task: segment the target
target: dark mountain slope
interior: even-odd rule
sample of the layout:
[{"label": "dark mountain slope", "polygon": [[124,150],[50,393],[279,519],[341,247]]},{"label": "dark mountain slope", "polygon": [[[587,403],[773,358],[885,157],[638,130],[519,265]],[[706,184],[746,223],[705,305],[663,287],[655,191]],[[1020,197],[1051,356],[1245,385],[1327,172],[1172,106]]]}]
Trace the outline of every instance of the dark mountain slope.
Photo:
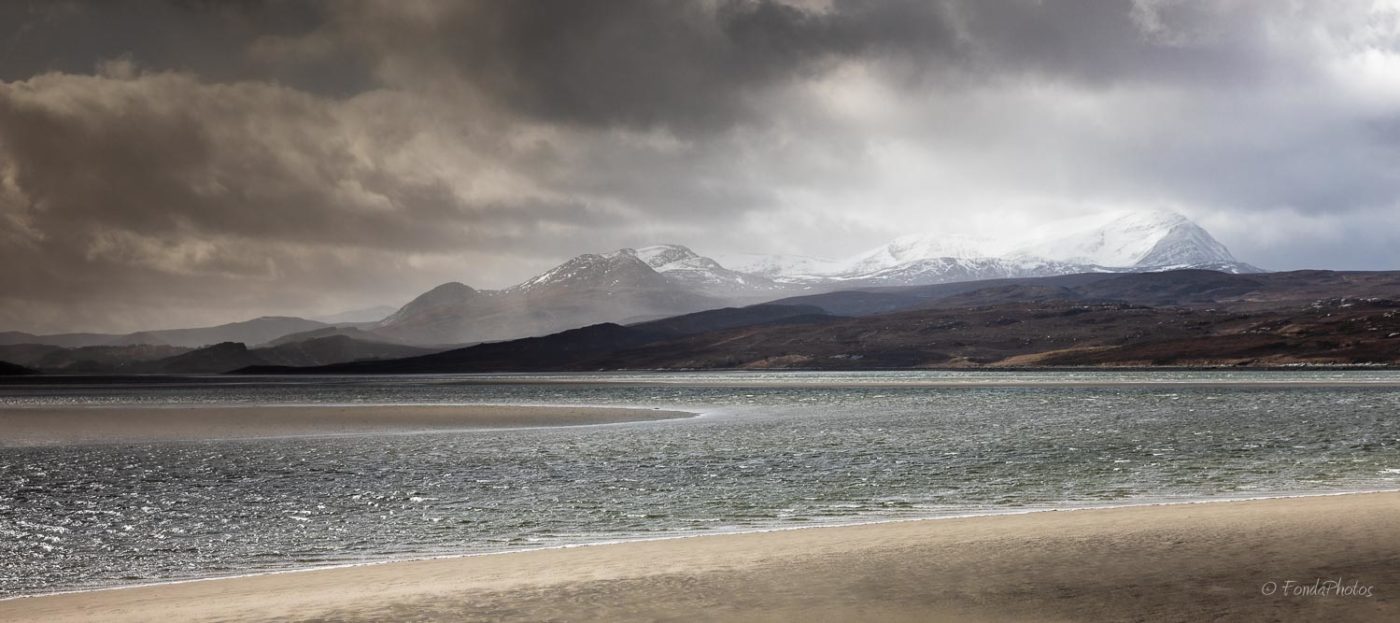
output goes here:
[{"label": "dark mountain slope", "polygon": [[248,366],[266,364],[265,360],[242,343],[232,342],[224,342],[151,363],[145,371],[158,373],[177,374],[210,374],[226,372]]},{"label": "dark mountain slope", "polygon": [[398,342],[424,345],[455,344],[494,341],[550,334],[561,330],[608,322],[636,322],[724,306],[724,301],[691,290],[662,276],[629,249],[609,254],[588,254],[577,257],[519,285],[504,290],[478,291],[457,282],[441,285],[415,299],[371,329],[374,334]]},{"label": "dark mountain slope", "polygon": [[757,305],[748,307],[711,310],[627,326],[606,323],[565,331],[547,336],[483,344],[429,355],[391,361],[366,362],[298,369],[281,366],[261,366],[239,371],[246,373],[374,373],[457,372],[524,370],[573,370],[612,352],[685,336],[741,326],[775,326],[825,323],[836,319],[810,306]]},{"label": "dark mountain slope", "polygon": [[1330,300],[1295,309],[1239,311],[1195,307],[1157,308],[1116,303],[1081,303],[1058,301],[1007,304],[965,309],[926,309],[857,318],[821,317],[805,323],[770,322],[687,335],[646,331],[614,325],[599,325],[544,337],[485,345],[410,359],[305,369],[252,369],[256,372],[356,373],[538,371],[626,369],[752,369],[775,368],[844,370],[937,367],[1222,365],[1274,366],[1304,364],[1341,365],[1369,364],[1400,365],[1400,304],[1386,300]]},{"label": "dark mountain slope", "polygon": [[59,353],[67,352],[70,350],[57,346],[28,343],[22,344],[12,344],[0,345],[0,360],[6,361],[22,366],[31,367],[35,366],[46,357]]},{"label": "dark mountain slope", "polygon": [[68,348],[106,344],[123,336],[118,334],[74,333],[39,335],[14,331],[0,332],[0,345],[36,344]]},{"label": "dark mountain slope", "polygon": [[245,344],[259,345],[291,333],[306,331],[328,326],[324,323],[293,317],[273,317],[269,316],[251,320],[210,327],[139,332],[126,335],[107,343],[108,345],[162,344],[175,346],[198,347],[229,342],[241,342]]},{"label": "dark mountain slope", "polygon": [[534,371],[575,369],[579,363],[616,350],[634,347],[664,339],[666,335],[609,323],[565,331],[547,336],[484,344],[427,355],[394,360],[359,362],[304,368],[252,364],[237,372],[247,374],[344,374],[367,373],[373,374],[478,372],[493,371]]},{"label": "dark mountain slope", "polygon": [[164,345],[132,345],[130,346],[95,346],[67,349],[59,349],[46,355],[32,364],[34,368],[47,372],[68,374],[79,373],[85,374],[94,373],[135,372],[141,370],[147,363],[179,355],[190,351],[190,348]]},{"label": "dark mountain slope", "polygon": [[36,372],[26,367],[4,361],[0,361],[0,376],[18,376],[35,374]]},{"label": "dark mountain slope", "polygon": [[1046,301],[1116,302],[1159,307],[1210,307],[1246,310],[1299,307],[1320,300],[1349,297],[1400,300],[1400,271],[1374,272],[1303,271],[1279,273],[1233,274],[1204,270],[1181,270],[1149,273],[1096,273],[1025,279],[1007,279],[902,288],[886,288],[844,291],[782,299],[773,303],[814,305],[834,314],[852,316],[884,314],[922,308],[948,308]]},{"label": "dark mountain slope", "polygon": [[634,328],[677,337],[746,326],[778,324],[803,324],[828,321],[835,318],[818,307],[806,305],[784,305],[762,304],[745,307],[715,309],[631,325]]},{"label": "dark mountain slope", "polygon": [[416,356],[438,352],[434,349],[361,340],[345,335],[330,335],[270,347],[255,349],[251,352],[267,364],[293,366],[314,366],[356,361],[394,359]]},{"label": "dark mountain slope", "polygon": [[19,332],[0,333],[0,345],[37,344],[70,348],[78,348],[92,346],[116,346],[161,345],[194,348],[226,342],[239,342],[258,345],[291,333],[307,331],[328,326],[324,323],[293,317],[268,316],[250,320],[209,327],[147,331],[125,334],[76,333],[49,335],[36,335]]},{"label": "dark mountain slope", "polygon": [[982,290],[1018,286],[1041,288],[1069,288],[1119,276],[1112,273],[1086,273],[1045,277],[983,280],[908,287],[871,288],[839,291],[780,299],[769,304],[788,305],[809,305],[819,307],[834,315],[849,316],[876,315],[932,306],[938,301]]},{"label": "dark mountain slope", "polygon": [[326,337],[341,336],[364,342],[387,344],[401,344],[388,340],[382,335],[371,332],[359,327],[349,326],[331,326],[298,333],[289,334],[263,344],[260,348],[269,348]]}]

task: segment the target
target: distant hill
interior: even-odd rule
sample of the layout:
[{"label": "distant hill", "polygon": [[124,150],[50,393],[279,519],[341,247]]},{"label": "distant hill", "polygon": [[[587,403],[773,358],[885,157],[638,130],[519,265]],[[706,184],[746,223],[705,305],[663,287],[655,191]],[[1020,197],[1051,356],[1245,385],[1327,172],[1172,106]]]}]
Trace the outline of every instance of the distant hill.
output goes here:
[{"label": "distant hill", "polygon": [[330,335],[251,350],[265,365],[308,366],[328,365],[345,362],[369,360],[394,359],[417,356],[437,352],[437,349],[410,346],[357,339],[347,335]]},{"label": "distant hill", "polygon": [[491,343],[404,359],[353,363],[307,368],[280,366],[252,366],[238,372],[251,374],[316,373],[387,373],[496,371],[501,370],[566,370],[618,350],[696,334],[708,333],[741,326],[775,326],[820,323],[834,319],[814,307],[759,305],[749,307],[712,310],[626,326],[607,323],[569,330],[547,336]]},{"label": "distant hill", "polygon": [[189,352],[189,348],[163,345],[95,346],[72,348],[26,344],[20,345],[0,346],[0,357],[42,371],[60,373],[99,373],[138,372],[143,364]]},{"label": "distant hill", "polygon": [[41,335],[15,331],[0,332],[0,345],[10,345],[33,344],[70,348],[99,345],[104,345],[122,336],[117,334],[83,333],[73,333]]},{"label": "distant hill", "polygon": [[790,368],[805,369],[859,369],[1009,366],[1177,366],[1400,365],[1400,303],[1393,300],[1330,299],[1291,309],[1239,311],[1205,308],[1157,308],[1119,303],[1024,302],[969,308],[938,308],[842,319],[818,325],[744,327],[625,349],[577,365],[589,369]]},{"label": "distant hill", "polygon": [[324,323],[301,318],[269,316],[250,320],[209,327],[146,331],[124,334],[74,333],[69,334],[37,335],[20,332],[10,332],[0,333],[0,345],[36,344],[72,348],[99,346],[161,345],[194,348],[226,342],[237,342],[258,345],[291,333],[307,331],[328,326]]},{"label": "distant hill", "polygon": [[0,345],[0,361],[5,361],[22,366],[29,367],[35,366],[46,357],[56,353],[68,352],[69,350],[62,347],[38,344],[23,344],[16,344]]},{"label": "distant hill", "polygon": [[619,349],[643,345],[663,339],[666,335],[608,323],[564,331],[548,336],[485,344],[428,355],[387,361],[357,362],[315,367],[298,367],[253,365],[236,371],[245,374],[297,374],[418,373],[569,369],[570,364],[590,359]]},{"label": "distant hill", "polygon": [[222,373],[252,366],[318,366],[357,361],[404,358],[433,353],[433,349],[359,340],[343,335],[332,335],[268,347],[251,349],[242,343],[226,342],[146,364],[145,371],[161,373]]},{"label": "distant hill", "polygon": [[1400,271],[1376,272],[1299,271],[1271,273],[1231,274],[1205,270],[1181,270],[1143,273],[1093,273],[1036,278],[987,280],[913,287],[859,289],[792,297],[772,302],[781,305],[812,305],[838,315],[872,315],[926,308],[949,308],[1055,300],[1083,302],[1114,302],[1161,307],[1214,307],[1244,310],[1292,307],[1332,298],[1380,298],[1400,300]]},{"label": "distant hill", "polygon": [[130,334],[108,343],[108,345],[147,344],[160,344],[189,347],[197,347],[228,342],[239,342],[256,346],[291,333],[306,331],[327,326],[325,323],[293,317],[261,317],[252,320],[202,328],[149,331]]},{"label": "distant hill", "polygon": [[582,255],[518,285],[502,290],[477,290],[460,283],[445,283],[419,296],[369,330],[375,334],[392,341],[426,345],[471,343],[547,334],[565,329],[606,322],[634,322],[724,306],[725,302],[667,279],[642,260],[634,250],[627,249],[611,253]]},{"label": "distant hill", "polygon": [[272,347],[315,339],[336,336],[343,336],[361,341],[389,344],[399,344],[382,335],[368,331],[358,326],[347,326],[341,325],[316,328],[311,330],[288,334],[262,344],[262,347]]},{"label": "distant hill", "polygon": [[397,308],[385,305],[379,305],[365,308],[346,311],[329,315],[316,317],[312,320],[332,325],[351,324],[368,324],[380,321],[395,312]]},{"label": "distant hill", "polygon": [[[479,290],[458,282],[441,283],[395,310],[377,306],[313,320],[289,317],[267,317],[212,327],[145,331],[123,335],[86,333],[43,335],[0,333],[0,345],[34,344],[65,347],[152,345],[198,348],[232,341],[254,348],[340,334],[357,340],[429,347],[449,347],[553,334],[568,329],[606,323],[627,325],[708,310],[773,302],[786,305],[814,305],[833,315],[862,315],[914,309],[977,288],[1034,284],[1038,291],[983,292],[954,304],[990,304],[1015,298],[1042,300],[1062,296],[1069,300],[1123,300],[1138,303],[1146,299],[1112,292],[1097,293],[1075,288],[1112,277],[1198,268],[1245,277],[1260,270],[1238,261],[1202,227],[1179,214],[1156,210],[1070,219],[994,241],[937,233],[914,233],[847,258],[829,259],[763,254],[712,258],[675,243],[581,254],[516,285],[498,290]],[[1150,304],[1165,304],[1158,295]]]},{"label": "distant hill", "polygon": [[795,324],[819,322],[831,319],[831,315],[818,307],[807,305],[789,305],[761,304],[744,307],[710,310],[630,325],[635,329],[675,337],[704,333],[739,327],[772,324]]},{"label": "distant hill", "polygon": [[[1145,211],[1064,223],[1053,232],[1037,232],[1010,245],[938,233],[906,236],[848,258],[836,260],[763,254],[710,258],[679,244],[666,244],[579,255],[535,277],[503,290],[478,290],[454,281],[429,290],[367,330],[389,341],[426,345],[464,344],[545,335],[566,329],[608,322],[623,324],[722,307],[745,305],[839,290],[881,288],[881,294],[844,295],[848,307],[820,306],[831,314],[882,313],[912,308],[929,299],[933,291],[904,294],[888,289],[896,286],[935,287],[996,279],[1023,280],[1052,276],[1091,274],[1103,276],[1197,268],[1233,273],[1257,273],[1260,269],[1238,261],[1202,227],[1175,212]],[[818,304],[801,299],[784,299],[783,304]]]},{"label": "distant hill", "polygon": [[357,339],[344,335],[333,334],[327,336],[286,342],[273,346],[250,348],[240,342],[225,342],[197,349],[160,345],[96,346],[73,348],[27,344],[0,346],[0,356],[17,364],[46,373],[96,375],[121,374],[214,374],[254,365],[315,366],[354,361],[403,358],[437,352],[433,349]]},{"label": "distant hill", "polygon": [[232,342],[224,342],[191,351],[152,363],[146,367],[146,371],[155,373],[178,374],[216,374],[248,366],[265,364],[264,360],[242,343]]},{"label": "distant hill", "polygon": [[35,371],[19,365],[3,361],[0,361],[0,376],[14,376],[35,374]]},{"label": "distant hill", "polygon": [[[715,368],[792,368],[837,369],[1037,365],[1194,365],[1395,364],[1400,357],[1396,302],[1400,300],[1400,272],[1304,271],[1240,274],[1194,269],[1143,273],[1096,273],[828,292],[742,307],[723,307],[663,317],[599,323],[524,339],[494,341],[448,350],[384,342],[384,324],[369,328],[319,326],[274,339],[264,348],[233,341],[153,360],[154,349],[122,351],[113,345],[83,352],[44,345],[0,345],[0,357],[48,371],[59,360],[63,372],[93,371],[320,373],[363,373]],[[451,283],[423,295],[386,320],[418,336],[459,334],[464,328],[501,327],[489,319],[516,316],[540,331],[551,322],[627,313],[636,301],[675,292],[637,253],[624,253],[564,266],[516,288],[490,293]],[[616,307],[586,305],[590,313],[544,321],[579,304],[574,296],[603,297],[617,283],[647,284],[635,298],[615,298]],[[686,270],[704,271],[710,265],[700,262]],[[682,253],[665,261],[689,262]],[[681,308],[700,303],[688,298]]]},{"label": "distant hill", "polygon": [[[685,369],[912,369],[933,367],[1102,366],[1235,366],[1400,365],[1400,299],[1346,298],[1264,304],[1255,295],[1273,289],[1239,288],[1240,282],[1189,273],[1107,285],[1080,292],[1069,286],[1000,285],[948,295],[945,304],[960,299],[968,306],[927,306],[893,313],[848,317],[814,314],[810,308],[775,306],[711,311],[629,326],[602,324],[540,337],[475,346],[423,357],[302,369],[264,368],[249,370],[266,373],[448,373],[452,372]],[[1197,303],[1218,295],[1248,304],[1239,309],[1202,305],[1156,307],[1115,301],[1062,300],[1064,296],[1107,295]],[[1385,276],[1368,275],[1360,280],[1377,291],[1388,287]]]}]

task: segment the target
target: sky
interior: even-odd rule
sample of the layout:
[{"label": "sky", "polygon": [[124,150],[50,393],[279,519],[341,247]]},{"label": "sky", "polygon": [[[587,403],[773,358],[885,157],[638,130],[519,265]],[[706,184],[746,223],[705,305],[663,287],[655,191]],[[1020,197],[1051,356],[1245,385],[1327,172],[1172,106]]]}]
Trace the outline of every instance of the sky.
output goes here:
[{"label": "sky", "polygon": [[1400,1],[950,0],[827,1],[663,0],[293,2],[188,0],[88,2],[0,2],[0,331],[119,331],[214,324],[268,314],[317,315],[382,304],[397,305],[446,280],[488,289],[511,285],[579,253],[677,242],[709,255],[755,252],[843,257],[908,233],[1018,233],[1068,218],[1126,209],[1171,209],[1198,221],[1244,261],[1267,268],[1400,269]]}]

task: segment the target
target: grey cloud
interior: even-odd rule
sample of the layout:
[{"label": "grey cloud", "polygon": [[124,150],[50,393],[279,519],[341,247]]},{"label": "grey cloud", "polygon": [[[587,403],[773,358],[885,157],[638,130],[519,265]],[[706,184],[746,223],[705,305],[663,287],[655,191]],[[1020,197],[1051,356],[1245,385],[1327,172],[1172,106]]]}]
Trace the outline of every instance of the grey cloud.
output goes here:
[{"label": "grey cloud", "polygon": [[[547,231],[589,228],[606,215],[571,198],[523,194],[506,197],[466,197],[451,172],[416,169],[417,141],[445,128],[418,124],[399,131],[384,131],[377,125],[385,107],[317,98],[298,91],[259,83],[207,84],[187,74],[158,73],[124,78],[49,74],[0,86],[0,237],[6,240],[0,286],[7,294],[0,307],[22,307],[45,301],[76,306],[82,302],[180,304],[230,295],[312,303],[316,296],[299,294],[350,282],[370,293],[385,289],[343,275],[352,270],[378,275],[390,287],[427,287],[443,273],[426,271],[406,280],[384,272],[386,254],[465,258],[490,252],[507,257],[549,244]],[[501,143],[486,135],[478,147],[508,161]],[[401,113],[421,112],[411,97],[388,108]]]},{"label": "grey cloud", "polygon": [[573,2],[468,2],[431,4],[427,16],[423,5],[358,3],[332,5],[337,17],[318,31],[302,37],[272,37],[263,42],[265,50],[288,50],[288,61],[319,57],[299,52],[308,48],[372,60],[382,81],[395,86],[415,86],[444,78],[447,71],[509,108],[536,117],[578,124],[647,128],[664,127],[680,132],[717,131],[761,114],[752,99],[771,87],[820,74],[844,59],[871,54],[954,55],[956,44],[950,10],[943,4],[907,1],[868,4],[842,3],[837,11],[812,11],[769,0],[708,2],[631,0],[582,0]]},{"label": "grey cloud", "polygon": [[703,252],[780,251],[837,255],[915,229],[954,225],[1005,209],[1049,219],[1102,206],[1171,206],[1203,218],[1244,260],[1275,267],[1393,268],[1394,222],[1382,217],[1396,208],[1397,100],[1386,77],[1400,37],[1368,2],[982,0],[792,3],[755,0],[510,2],[346,2],[0,3],[0,263],[24,268],[0,271],[0,329],[38,325],[86,328],[231,320],[263,312],[319,312],[401,299],[448,278],[488,287],[507,285],[575,253],[665,241],[686,243]]},{"label": "grey cloud", "polygon": [[330,95],[350,95],[372,86],[367,68],[343,57],[332,63],[268,64],[249,51],[255,42],[266,37],[296,37],[316,29],[327,20],[326,3],[285,0],[118,0],[107,2],[22,0],[0,3],[0,80],[15,81],[50,72],[86,74],[104,61],[124,58],[150,70],[189,72],[211,81],[266,80],[296,85],[301,90]]},{"label": "grey cloud", "polygon": [[1268,42],[1271,13],[1279,10],[1279,2],[1210,3],[1142,0],[1135,2],[1105,2],[1101,0],[1063,0],[1052,2],[960,2],[960,12],[980,66],[993,72],[1034,73],[1047,77],[1101,85],[1123,82],[1166,82],[1220,86],[1258,79],[1280,51]]},{"label": "grey cloud", "polygon": [[704,2],[629,0],[582,0],[571,2],[466,2],[431,4],[430,15],[418,4],[341,3],[333,6],[337,17],[307,38],[348,58],[364,59],[378,68],[378,79],[395,86],[420,85],[452,74],[511,109],[543,119],[600,126],[661,127],[684,133],[722,131],[736,124],[761,123],[782,112],[761,108],[762,96],[771,89],[821,75],[844,62],[876,64],[893,79],[913,85],[944,84],[951,87],[1026,76],[1104,86],[1119,82],[1177,82],[1218,86],[1269,79],[1281,60],[1294,70],[1306,70],[1292,50],[1275,44],[1288,17],[1306,23],[1313,15],[1270,2],[1202,4],[1160,0],[1120,1],[1087,0],[982,2],[969,0],[864,2],[837,0],[827,9],[809,9],[769,0]]}]

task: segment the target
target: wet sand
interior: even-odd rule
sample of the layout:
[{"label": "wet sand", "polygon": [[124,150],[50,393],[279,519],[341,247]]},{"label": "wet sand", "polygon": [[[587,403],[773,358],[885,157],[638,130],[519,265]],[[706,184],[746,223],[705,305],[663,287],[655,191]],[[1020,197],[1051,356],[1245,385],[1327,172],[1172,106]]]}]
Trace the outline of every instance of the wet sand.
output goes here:
[{"label": "wet sand", "polygon": [[586,425],[657,420],[693,416],[684,412],[633,408],[538,406],[443,405],[419,406],[392,405],[358,405],[354,406],[122,407],[0,408],[0,447],[147,441],[225,439],[377,433],[417,432],[474,429]]},{"label": "wet sand", "polygon": [[[397,621],[1132,621],[1396,621],[1400,613],[1400,493],[1375,493],[1283,499],[1068,511],[709,536],[341,568],[0,601],[0,621]],[[1347,588],[1327,594],[1286,594],[1334,579]]]}]

